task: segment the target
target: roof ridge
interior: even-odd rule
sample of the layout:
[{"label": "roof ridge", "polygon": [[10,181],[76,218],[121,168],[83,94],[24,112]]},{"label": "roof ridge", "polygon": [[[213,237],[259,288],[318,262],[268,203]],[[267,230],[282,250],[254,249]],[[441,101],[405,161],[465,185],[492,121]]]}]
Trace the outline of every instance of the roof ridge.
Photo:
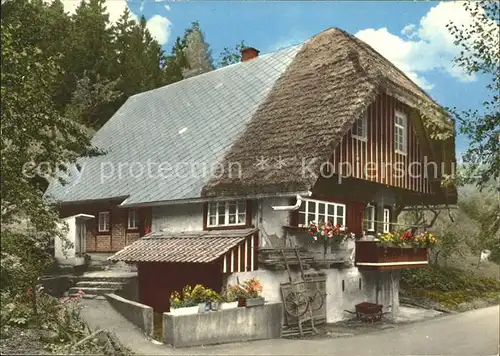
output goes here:
[{"label": "roof ridge", "polygon": [[[184,83],[191,80],[198,79],[198,80],[204,76],[230,68],[235,68],[235,67],[243,64],[243,62],[239,62],[235,63],[214,69],[194,76],[188,78],[184,78],[178,81],[156,88],[148,90],[143,92],[137,93],[128,98],[134,98],[150,92],[153,92],[157,90],[162,89],[166,87],[172,87],[180,83]],[[258,60],[263,57],[267,57],[292,48],[293,47],[298,46],[305,43],[307,41],[303,41],[296,44],[281,48],[274,51],[268,52],[257,57],[253,60]]]}]

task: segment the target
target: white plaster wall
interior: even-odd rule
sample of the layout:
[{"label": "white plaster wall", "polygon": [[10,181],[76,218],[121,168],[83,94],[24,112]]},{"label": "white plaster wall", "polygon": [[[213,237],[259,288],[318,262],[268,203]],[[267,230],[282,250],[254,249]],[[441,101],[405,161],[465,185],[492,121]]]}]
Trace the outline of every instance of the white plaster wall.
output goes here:
[{"label": "white plaster wall", "polygon": [[[75,256],[76,227],[75,217],[69,217],[62,220],[68,224],[68,230],[66,236],[67,239],[73,244],[71,248],[63,249],[63,242],[60,238],[56,237],[54,240],[54,252],[56,260],[63,262],[66,260],[73,259]],[[61,229],[64,228],[62,224],[58,227]]]},{"label": "white plaster wall", "polygon": [[[344,310],[354,311],[356,304],[363,302],[377,302],[376,293],[376,281],[377,275],[380,279],[380,288],[378,302],[384,306],[383,311],[387,312],[391,310],[393,292],[392,294],[389,272],[360,272],[356,267],[345,269],[324,269],[319,271],[326,273],[326,313],[327,323],[332,323],[354,317]],[[227,281],[228,285],[234,284],[241,283],[250,278],[256,278],[262,283],[263,287],[262,295],[267,301],[274,302],[282,302],[280,287],[280,283],[288,282],[288,275],[286,271],[256,270],[258,271],[248,272],[234,273],[228,276]],[[395,308],[399,311],[399,273],[393,271],[393,282],[394,294],[396,298]],[[292,278],[299,278],[295,272]],[[359,281],[361,278],[361,290],[359,287]],[[344,290],[342,290],[342,281],[344,281]]]},{"label": "white plaster wall", "polygon": [[157,206],[152,208],[152,231],[159,231],[163,230],[167,232],[198,231],[203,231],[203,203],[193,203],[191,204],[179,204],[163,206]]},{"label": "white plaster wall", "polygon": [[289,221],[290,217],[290,211],[276,211],[272,209],[272,206],[286,206],[290,205],[290,198],[282,197],[277,197],[273,198],[267,198],[259,199],[257,203],[258,210],[254,214],[254,225],[260,229],[260,247],[283,247],[285,244],[283,226],[291,224]]}]

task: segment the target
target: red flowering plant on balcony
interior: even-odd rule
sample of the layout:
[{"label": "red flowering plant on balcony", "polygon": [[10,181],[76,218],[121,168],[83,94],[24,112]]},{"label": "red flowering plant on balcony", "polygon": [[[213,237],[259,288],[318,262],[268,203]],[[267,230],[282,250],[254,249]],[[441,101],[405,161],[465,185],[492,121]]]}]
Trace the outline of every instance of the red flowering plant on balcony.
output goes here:
[{"label": "red flowering plant on balcony", "polygon": [[329,220],[326,222],[321,221],[319,224],[314,221],[311,222],[309,228],[309,234],[314,241],[322,240],[325,242],[335,243],[338,244],[350,238],[354,238],[354,233],[349,233],[346,227],[342,227],[340,224],[334,225],[332,221]]},{"label": "red flowering plant on balcony", "polygon": [[382,245],[387,246],[409,247],[420,248],[425,248],[434,246],[438,241],[435,235],[429,232],[424,231],[419,234],[414,234],[410,231],[398,231],[390,233],[379,234],[378,239]]}]

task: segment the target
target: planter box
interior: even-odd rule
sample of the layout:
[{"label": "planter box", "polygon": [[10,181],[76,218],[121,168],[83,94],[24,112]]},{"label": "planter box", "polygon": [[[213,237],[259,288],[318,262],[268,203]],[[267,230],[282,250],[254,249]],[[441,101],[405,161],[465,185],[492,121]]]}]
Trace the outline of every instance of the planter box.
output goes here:
[{"label": "planter box", "polygon": [[308,248],[313,256],[315,262],[320,263],[332,264],[339,263],[343,263],[349,261],[351,255],[354,248],[354,241],[347,240],[339,244],[328,244],[326,247],[326,252],[323,242],[316,242],[313,244],[311,243]]},{"label": "planter box", "polygon": [[238,302],[236,301],[234,302],[225,302],[220,304],[220,309],[218,310],[223,310],[234,309],[238,307]]},{"label": "planter box", "polygon": [[170,314],[173,315],[188,315],[197,314],[199,309],[199,308],[198,304],[197,306],[188,307],[178,308],[170,308]]},{"label": "planter box", "polygon": [[428,263],[428,248],[402,247],[383,246],[378,241],[356,241],[355,254],[355,266],[364,270],[396,270],[414,268],[420,268],[427,267]]},{"label": "planter box", "polygon": [[260,297],[256,298],[246,299],[246,306],[247,308],[251,307],[262,306],[265,304],[265,300],[263,297]]}]

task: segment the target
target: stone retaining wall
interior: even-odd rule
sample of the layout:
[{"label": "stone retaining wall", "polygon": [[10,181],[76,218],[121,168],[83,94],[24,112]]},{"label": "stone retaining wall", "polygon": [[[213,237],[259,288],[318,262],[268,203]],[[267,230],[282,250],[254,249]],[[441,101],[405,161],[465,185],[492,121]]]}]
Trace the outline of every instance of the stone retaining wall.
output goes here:
[{"label": "stone retaining wall", "polygon": [[153,308],[146,305],[142,304],[126,299],[115,294],[106,294],[105,296],[109,303],[120,313],[128,320],[132,323],[136,325],[148,336],[152,336],[154,329],[154,317]]},{"label": "stone retaining wall", "polygon": [[265,305],[251,308],[239,308],[189,315],[172,315],[169,313],[163,313],[163,338],[164,343],[177,347],[184,347],[256,340],[281,338],[283,308],[282,303],[266,303]]}]

